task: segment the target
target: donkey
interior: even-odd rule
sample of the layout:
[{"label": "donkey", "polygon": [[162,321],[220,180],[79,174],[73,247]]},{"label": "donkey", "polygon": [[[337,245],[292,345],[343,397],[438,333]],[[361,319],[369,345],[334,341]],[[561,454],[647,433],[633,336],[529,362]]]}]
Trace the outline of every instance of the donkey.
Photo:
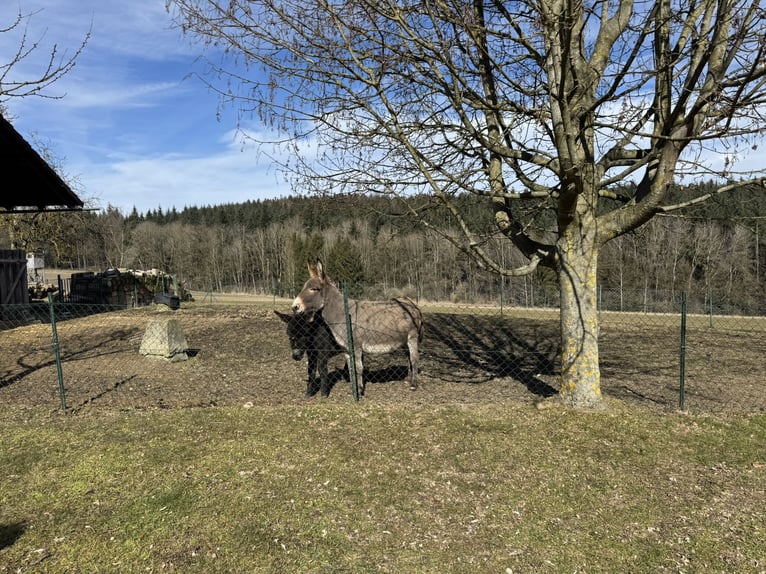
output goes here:
[{"label": "donkey", "polygon": [[[362,396],[365,389],[363,373],[363,354],[368,353],[375,354],[392,352],[403,347],[407,347],[409,358],[408,381],[412,390],[417,389],[418,357],[418,348],[423,336],[423,315],[418,306],[409,298],[399,298],[384,302],[348,300],[352,337],[355,350],[355,369],[361,382],[359,386]],[[343,294],[326,274],[321,259],[314,265],[308,264],[309,278],[293,302],[293,312],[300,314],[320,313],[338,344],[347,352],[349,348]]]},{"label": "donkey", "polygon": [[329,396],[330,388],[328,377],[328,362],[330,358],[344,352],[335,340],[329,328],[320,313],[300,314],[287,314],[274,310],[275,314],[288,325],[286,329],[290,343],[293,360],[301,360],[305,352],[308,360],[306,396],[312,396],[317,392],[315,376],[319,377],[321,395],[325,397]]}]

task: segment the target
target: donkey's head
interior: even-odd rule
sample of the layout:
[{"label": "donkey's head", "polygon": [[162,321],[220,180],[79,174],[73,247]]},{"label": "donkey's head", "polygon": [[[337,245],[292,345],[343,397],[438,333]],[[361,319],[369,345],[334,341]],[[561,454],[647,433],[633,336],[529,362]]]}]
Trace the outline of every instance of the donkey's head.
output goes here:
[{"label": "donkey's head", "polygon": [[274,310],[274,313],[287,325],[286,332],[290,343],[292,358],[297,361],[302,359],[305,353],[313,347],[313,333],[316,329],[313,314],[303,315],[287,314]]},{"label": "donkey's head", "polygon": [[293,311],[300,314],[307,313],[313,313],[321,311],[325,304],[325,298],[330,282],[324,271],[323,265],[321,260],[317,260],[316,267],[308,262],[308,268],[310,276],[299,293],[294,300],[292,306]]}]

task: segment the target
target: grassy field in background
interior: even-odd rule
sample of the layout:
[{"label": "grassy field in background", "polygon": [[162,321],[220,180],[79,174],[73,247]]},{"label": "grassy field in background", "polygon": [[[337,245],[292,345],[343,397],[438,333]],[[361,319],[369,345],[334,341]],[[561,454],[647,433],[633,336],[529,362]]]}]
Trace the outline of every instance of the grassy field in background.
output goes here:
[{"label": "grassy field in background", "polygon": [[[496,304],[453,303],[440,301],[418,301],[425,313],[448,313],[482,315],[502,315],[517,318],[542,319],[558,320],[559,311],[558,307],[519,307],[507,306],[501,307]],[[209,293],[193,291],[194,302],[185,305],[222,305],[270,304],[274,307],[289,312],[293,298],[243,293]],[[687,329],[701,329],[710,327],[723,330],[766,331],[766,317],[748,316],[693,314],[687,315]],[[626,311],[602,311],[599,316],[603,323],[623,325],[630,324],[643,325],[647,324],[668,325],[680,328],[680,311],[675,313]]]},{"label": "grassy field in background", "polygon": [[614,403],[601,412],[573,412],[547,401],[544,406],[386,406],[369,403],[341,405],[312,402],[303,406],[156,410],[63,415],[47,410],[0,407],[0,572],[433,572],[532,573],[547,572],[761,572],[766,570],[766,416],[710,417],[652,413]]}]

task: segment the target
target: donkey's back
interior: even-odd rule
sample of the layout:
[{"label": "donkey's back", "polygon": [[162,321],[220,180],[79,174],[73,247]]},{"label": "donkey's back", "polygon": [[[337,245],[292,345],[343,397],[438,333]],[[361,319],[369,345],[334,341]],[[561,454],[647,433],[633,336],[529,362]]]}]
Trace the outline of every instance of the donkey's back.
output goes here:
[{"label": "donkey's back", "polygon": [[[408,378],[411,389],[416,389],[418,382],[419,345],[423,337],[423,316],[419,307],[409,298],[397,298],[386,302],[354,301],[349,310],[350,319],[355,348],[359,350],[357,358],[359,362],[358,370],[361,370],[361,358],[363,354],[378,354],[389,353],[405,347],[408,352]],[[347,347],[345,329],[336,323],[336,328],[333,332],[338,340],[343,339],[342,344]]]},{"label": "donkey's back", "polygon": [[[374,354],[391,352],[403,347],[409,347],[413,342],[418,343],[422,340],[423,324],[422,313],[417,305],[409,299],[401,298],[383,302],[363,301],[354,301],[349,309],[350,318],[355,346],[364,352]],[[345,321],[345,316],[334,322],[339,323],[341,319]]]}]

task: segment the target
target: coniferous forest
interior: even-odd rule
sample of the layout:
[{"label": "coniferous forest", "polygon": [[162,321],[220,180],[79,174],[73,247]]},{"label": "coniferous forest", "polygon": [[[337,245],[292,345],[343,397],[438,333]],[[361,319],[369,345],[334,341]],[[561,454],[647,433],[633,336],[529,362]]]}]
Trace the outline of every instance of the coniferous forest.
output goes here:
[{"label": "coniferous forest", "polygon": [[[474,261],[443,238],[424,232],[424,228],[406,217],[389,198],[355,197],[292,197],[225,205],[124,213],[112,207],[96,212],[4,216],[0,221],[0,248],[12,247],[45,256],[46,268],[105,270],[110,268],[159,269],[173,275],[189,289],[203,291],[234,291],[292,297],[307,277],[306,261],[320,255],[333,278],[348,285],[352,296],[380,298],[405,294],[418,299],[525,306],[556,306],[558,285],[552,272],[543,268],[526,277],[502,278],[482,270]],[[680,214],[658,216],[635,232],[612,241],[601,252],[599,272],[603,308],[611,310],[675,311],[682,292],[688,295],[691,311],[766,315],[766,194],[755,188],[729,196],[723,195]],[[493,250],[506,265],[522,265],[525,259],[507,242],[488,235],[486,247]],[[491,229],[491,210],[468,197],[462,207],[471,219]],[[448,219],[430,221],[449,233],[458,232],[453,222]]]}]

